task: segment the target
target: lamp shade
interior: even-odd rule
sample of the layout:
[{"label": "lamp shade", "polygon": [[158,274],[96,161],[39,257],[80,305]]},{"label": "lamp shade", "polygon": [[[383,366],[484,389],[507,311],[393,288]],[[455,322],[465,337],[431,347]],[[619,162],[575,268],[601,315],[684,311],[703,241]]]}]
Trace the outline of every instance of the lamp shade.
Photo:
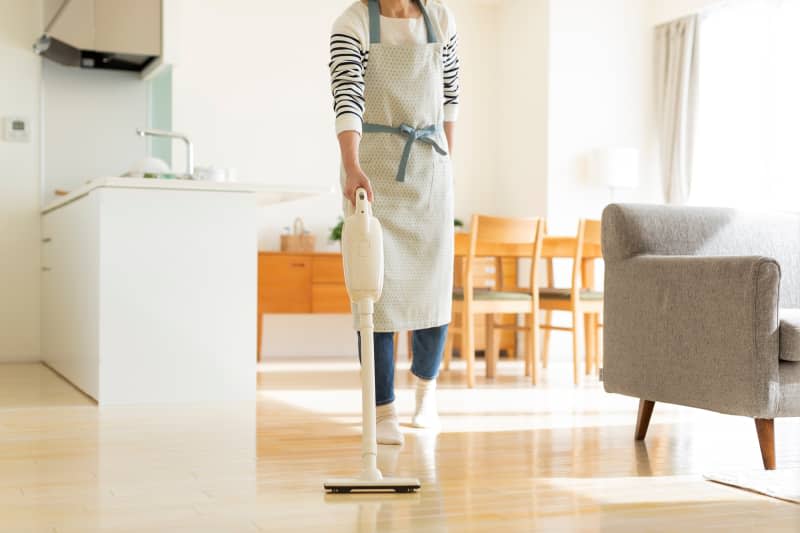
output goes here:
[{"label": "lamp shade", "polygon": [[590,154],[588,169],[591,180],[611,188],[636,188],[639,181],[639,155],[637,149],[626,147],[615,147],[613,148],[604,148],[596,150]]}]

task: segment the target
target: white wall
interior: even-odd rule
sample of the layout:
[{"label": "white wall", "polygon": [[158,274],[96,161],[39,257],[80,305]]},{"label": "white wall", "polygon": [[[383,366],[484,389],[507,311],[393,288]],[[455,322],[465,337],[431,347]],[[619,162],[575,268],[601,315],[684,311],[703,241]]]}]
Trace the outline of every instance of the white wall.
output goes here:
[{"label": "white wall", "polygon": [[489,32],[477,32],[471,36],[479,42],[493,44],[500,67],[499,75],[492,79],[494,86],[491,96],[477,105],[492,110],[483,125],[492,129],[497,144],[498,164],[493,177],[500,183],[491,185],[496,193],[488,195],[493,204],[487,213],[508,216],[548,216],[547,196],[548,126],[550,120],[548,107],[549,29],[548,13],[550,8],[548,0],[508,0],[491,8],[501,13],[496,36]]},{"label": "white wall", "polygon": [[44,61],[42,65],[44,182],[43,201],[50,201],[55,189],[72,190],[91,179],[102,176],[118,176],[131,169],[136,162],[146,156],[146,140],[136,135],[135,129],[148,127],[148,83],[141,80],[138,73],[84,69],[63,66],[51,61]]},{"label": "white wall", "polygon": [[650,87],[652,30],[646,26],[646,5],[639,0],[561,0],[551,3],[550,20],[549,191],[548,208],[550,231],[561,233],[573,233],[580,217],[598,218],[604,206],[612,200],[609,189],[591,183],[586,166],[586,158],[592,150],[608,146],[630,146],[638,148],[642,162],[640,188],[630,191],[620,191],[615,200],[658,201],[657,188],[650,166],[652,147],[652,121]]},{"label": "white wall", "polygon": [[0,110],[0,120],[6,116],[25,116],[31,121],[33,137],[30,143],[25,144],[0,142],[0,362],[13,361],[30,361],[39,359],[40,243],[39,208],[39,113],[40,59],[31,52],[31,46],[41,30],[41,3],[29,0],[0,0]]},{"label": "white wall", "polygon": [[[277,249],[280,231],[300,215],[317,238],[318,249],[337,250],[339,246],[327,242],[327,235],[341,212],[338,147],[335,137],[328,67],[330,28],[335,19],[353,0],[311,0],[304,2],[263,2],[256,0],[230,0],[222,10],[216,0],[168,0],[168,30],[175,39],[173,77],[173,128],[189,133],[194,141],[197,164],[236,168],[239,181],[334,187],[334,192],[321,197],[263,209],[260,216],[259,249]],[[490,193],[496,186],[499,138],[496,129],[495,109],[485,104],[495,97],[498,67],[496,42],[484,41],[487,29],[491,33],[497,18],[497,8],[477,0],[449,0],[459,25],[463,71],[462,114],[459,121],[455,154],[456,216],[465,217],[476,211],[492,211],[496,203]],[[316,342],[305,337],[301,352],[311,355],[353,352],[350,317],[270,316],[265,317],[265,356],[298,353],[298,333],[314,330]],[[173,161],[181,161],[182,147],[175,147]]]}]

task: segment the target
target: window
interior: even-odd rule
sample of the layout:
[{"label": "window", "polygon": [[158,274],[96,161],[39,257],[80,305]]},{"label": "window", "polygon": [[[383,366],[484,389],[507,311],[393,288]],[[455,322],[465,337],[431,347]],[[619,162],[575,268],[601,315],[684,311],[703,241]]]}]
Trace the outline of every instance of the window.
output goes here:
[{"label": "window", "polygon": [[692,188],[690,204],[800,211],[800,30],[800,0],[741,0],[726,4],[705,14],[700,25],[698,100]]}]

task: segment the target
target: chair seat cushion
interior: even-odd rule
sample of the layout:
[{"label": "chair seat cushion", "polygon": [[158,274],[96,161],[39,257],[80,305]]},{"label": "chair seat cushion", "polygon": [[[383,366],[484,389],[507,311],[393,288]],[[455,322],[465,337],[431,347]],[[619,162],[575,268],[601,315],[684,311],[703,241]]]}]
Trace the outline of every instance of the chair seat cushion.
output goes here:
[{"label": "chair seat cushion", "polygon": [[800,362],[800,309],[780,309],[779,313],[780,323],[780,359],[786,361]]},{"label": "chair seat cushion", "polygon": [[[540,288],[540,299],[570,300],[572,290],[569,288]],[[582,289],[580,292],[580,299],[587,301],[598,301],[603,300],[603,292],[586,289]]]},{"label": "chair seat cushion", "polygon": [[[499,291],[484,289],[474,289],[473,294],[473,300],[486,301],[520,301],[531,300],[531,293],[510,291]],[[457,301],[463,301],[464,297],[464,292],[462,288],[458,288],[453,290],[453,299]]]}]

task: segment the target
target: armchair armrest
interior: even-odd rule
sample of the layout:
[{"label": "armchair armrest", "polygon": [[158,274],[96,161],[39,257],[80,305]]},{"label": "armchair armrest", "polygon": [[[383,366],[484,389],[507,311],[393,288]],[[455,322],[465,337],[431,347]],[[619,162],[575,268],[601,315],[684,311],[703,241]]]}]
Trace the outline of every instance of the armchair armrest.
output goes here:
[{"label": "armchair armrest", "polygon": [[649,400],[691,406],[731,414],[771,419],[778,410],[779,390],[779,352],[778,307],[781,273],[777,261],[763,257],[709,257],[640,255],[607,263],[605,286],[605,347],[604,382],[607,392],[617,392]]}]

